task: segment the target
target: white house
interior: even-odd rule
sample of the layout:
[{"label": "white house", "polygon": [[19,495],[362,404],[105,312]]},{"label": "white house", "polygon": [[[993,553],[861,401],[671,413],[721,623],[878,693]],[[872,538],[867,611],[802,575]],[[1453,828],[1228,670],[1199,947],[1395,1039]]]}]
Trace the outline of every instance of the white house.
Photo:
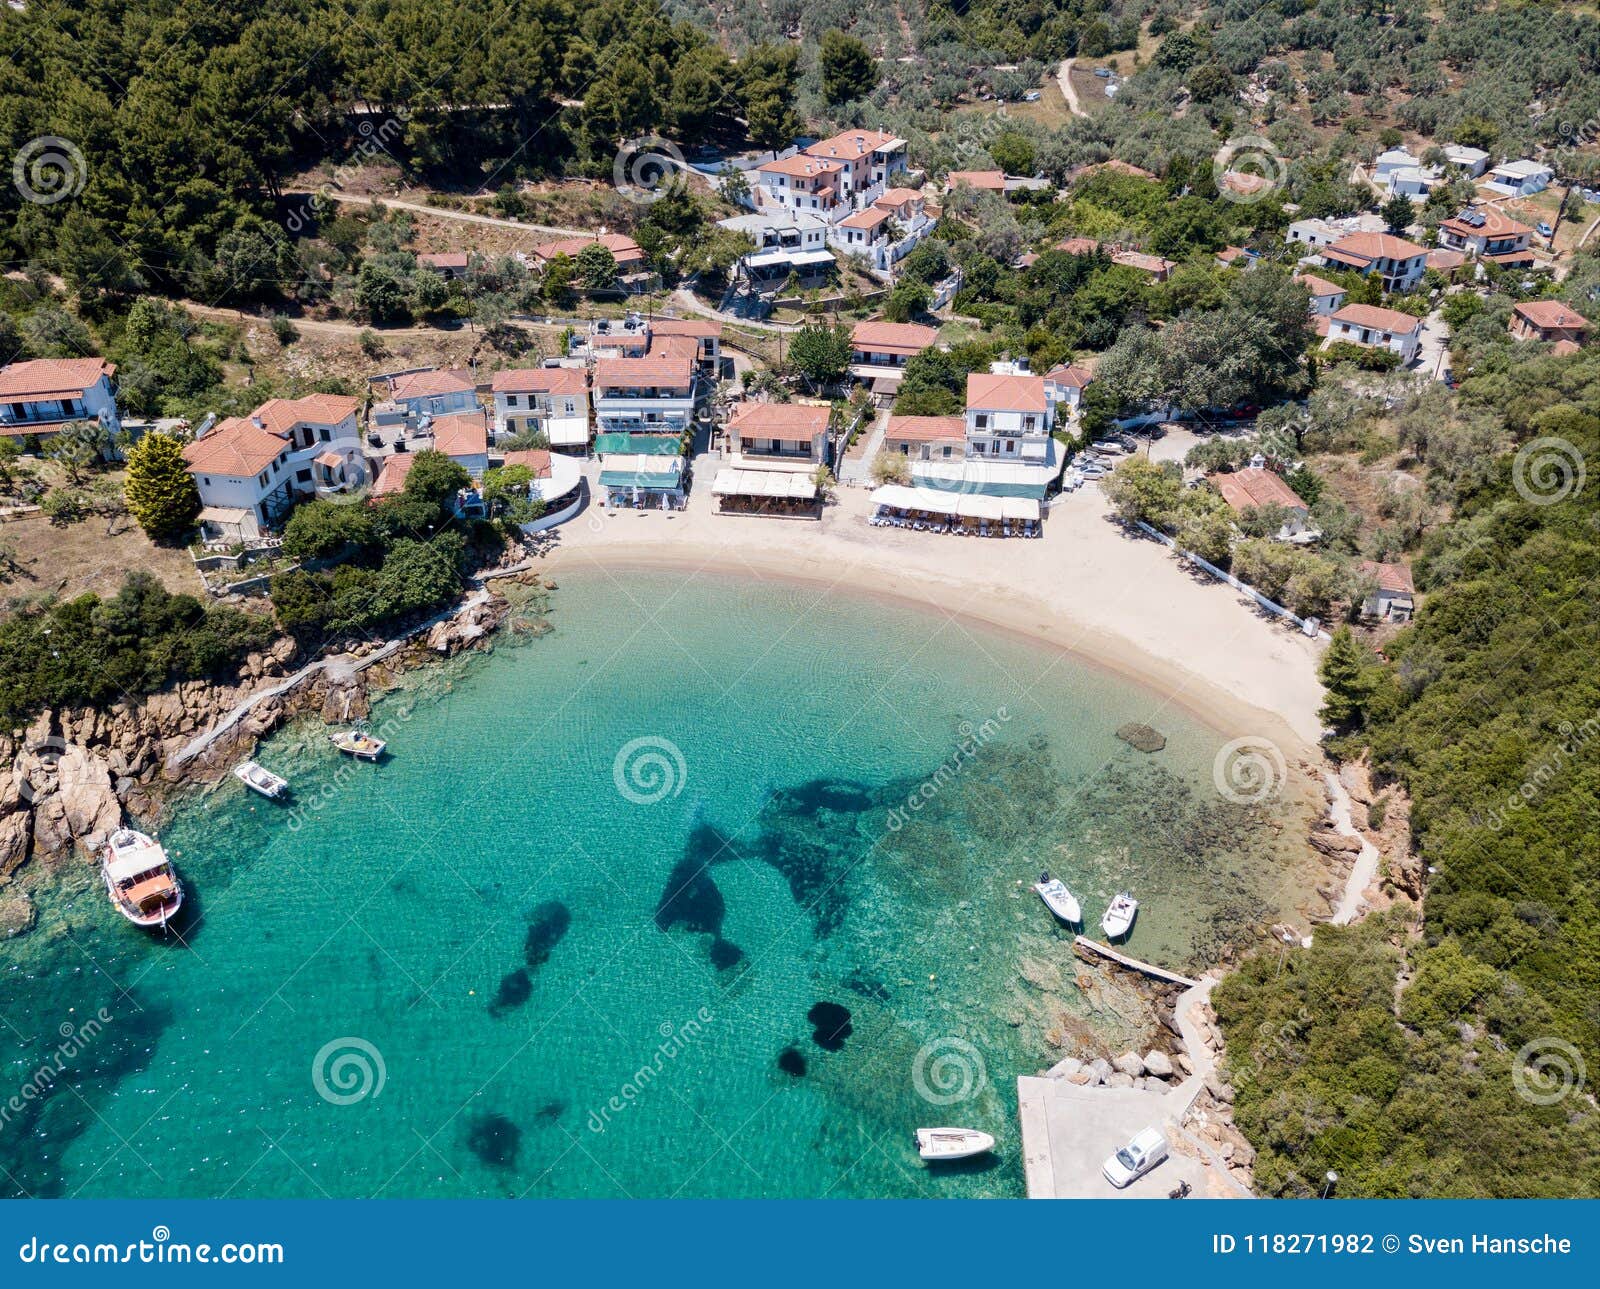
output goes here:
[{"label": "white house", "polygon": [[1476,177],[1482,175],[1487,167],[1490,155],[1482,149],[1453,144],[1444,146],[1443,151],[1448,164],[1466,172],[1469,177]]},{"label": "white house", "polygon": [[758,288],[780,287],[793,273],[805,284],[825,279],[834,267],[834,255],[827,247],[829,224],[820,216],[771,206],[759,213],[737,216],[718,221],[719,227],[747,234],[756,244],[756,250],[742,257],[736,269],[737,275]]},{"label": "white house", "polygon": [[1320,259],[1326,267],[1352,268],[1363,275],[1378,274],[1385,292],[1407,292],[1420,283],[1426,266],[1427,250],[1407,240],[1387,233],[1359,232],[1350,234],[1323,248]]},{"label": "white house", "polygon": [[494,434],[496,439],[528,432],[544,432],[552,448],[582,451],[587,447],[589,436],[589,406],[586,371],[578,367],[543,367],[530,369],[510,369],[495,373],[492,380]]},{"label": "white house", "polygon": [[1083,391],[1094,379],[1089,369],[1077,364],[1063,364],[1054,368],[1045,375],[1047,390],[1054,405],[1068,408],[1070,415],[1076,416],[1081,404]]},{"label": "white house", "polygon": [[425,416],[439,416],[475,410],[478,405],[474,382],[469,372],[443,369],[409,373],[389,378],[389,402],[396,405],[412,420],[419,420]]},{"label": "white house", "polygon": [[803,150],[808,157],[839,166],[838,196],[848,209],[861,209],[888,190],[890,179],[907,171],[907,144],[905,140],[879,130],[850,129],[810,145]]},{"label": "white house", "polygon": [[1329,342],[1347,341],[1364,347],[1389,349],[1399,355],[1402,366],[1408,366],[1415,360],[1420,342],[1421,320],[1399,311],[1366,304],[1348,304],[1330,316]]},{"label": "white house", "polygon": [[1363,615],[1369,618],[1385,621],[1405,622],[1410,619],[1414,610],[1414,586],[1410,569],[1402,564],[1362,561],[1359,567],[1362,574],[1375,582],[1375,588],[1363,603]]},{"label": "white house", "polygon": [[474,480],[480,480],[488,467],[488,430],[485,415],[482,411],[449,415],[435,419],[431,426],[434,449],[463,467]]},{"label": "white house", "polygon": [[95,421],[113,433],[122,428],[112,383],[116,366],[100,357],[73,359],[40,359],[12,363],[0,370],[0,436],[52,436],[70,422]]},{"label": "white house", "polygon": [[1347,294],[1344,288],[1315,275],[1309,274],[1298,274],[1293,280],[1307,287],[1311,295],[1310,311],[1313,316],[1330,316],[1344,306]]},{"label": "white house", "polygon": [[1490,170],[1483,186],[1508,196],[1528,196],[1544,190],[1553,178],[1552,168],[1527,159],[1507,162]]},{"label": "white house", "polygon": [[1437,187],[1446,182],[1443,173],[1438,167],[1411,166],[1398,168],[1389,175],[1388,189],[1391,194],[1416,198],[1425,198]]},{"label": "white house", "polygon": [[1286,541],[1300,537],[1308,531],[1309,511],[1307,504],[1298,496],[1281,476],[1265,466],[1264,458],[1258,452],[1246,468],[1208,475],[1207,480],[1237,515],[1243,516],[1253,511],[1271,507],[1278,507],[1283,516],[1283,523],[1275,536],[1277,540]]},{"label": "white house", "polygon": [[1050,483],[1060,473],[1060,459],[1052,434],[1056,410],[1045,378],[1034,375],[973,373],[968,375],[964,433],[964,457],[958,461],[913,461],[913,476],[918,484],[949,490],[990,495],[1043,499]]},{"label": "white house", "polygon": [[1386,150],[1375,159],[1372,173],[1375,184],[1380,187],[1388,188],[1393,175],[1398,171],[1418,168],[1421,164],[1419,159],[1411,154],[1407,149],[1401,147]]},{"label": "white house", "polygon": [[1532,263],[1531,245],[1534,229],[1512,218],[1496,206],[1473,204],[1456,217],[1440,221],[1438,237],[1444,246],[1489,259],[1508,268]]},{"label": "white house", "polygon": [[689,428],[695,408],[695,362],[688,356],[647,356],[639,358],[602,359],[595,364],[593,382],[596,421],[598,432],[682,434]]},{"label": "white house", "polygon": [[195,479],[203,508],[200,516],[204,533],[212,539],[242,541],[257,537],[263,529],[277,525],[299,499],[343,493],[367,484],[371,474],[357,424],[358,401],[352,397],[314,393],[296,400],[272,399],[247,416],[221,420],[183,449],[188,471]]}]

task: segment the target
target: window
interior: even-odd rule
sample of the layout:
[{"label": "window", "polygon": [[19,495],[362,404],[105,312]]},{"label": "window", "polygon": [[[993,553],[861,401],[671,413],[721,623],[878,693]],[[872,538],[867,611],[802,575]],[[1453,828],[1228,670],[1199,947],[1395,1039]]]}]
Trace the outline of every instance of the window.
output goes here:
[{"label": "window", "polygon": [[301,483],[310,483],[312,480],[312,472],[308,469],[302,469],[297,472],[296,477],[297,481]]},{"label": "window", "polygon": [[989,429],[989,418],[988,414],[982,413],[975,414],[975,427],[980,430]]},{"label": "window", "polygon": [[331,442],[332,435],[331,430],[326,427],[320,427],[318,431],[318,436],[321,442]]}]

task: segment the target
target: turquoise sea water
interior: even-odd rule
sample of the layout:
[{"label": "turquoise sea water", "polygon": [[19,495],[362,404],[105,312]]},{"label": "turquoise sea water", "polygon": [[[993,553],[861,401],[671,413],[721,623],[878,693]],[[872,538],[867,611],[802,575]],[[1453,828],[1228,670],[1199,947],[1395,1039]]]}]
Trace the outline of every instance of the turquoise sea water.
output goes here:
[{"label": "turquoise sea water", "polygon": [[[1027,886],[1044,865],[1068,878],[1094,927],[1110,895],[1127,885],[1144,901],[1130,950],[1173,965],[1201,965],[1227,940],[1285,910],[1306,876],[1262,824],[1265,814],[1218,797],[1211,762],[1225,739],[1157,696],[1036,644],[927,611],[798,586],[659,573],[567,575],[553,601],[553,633],[412,675],[376,708],[392,754],[378,767],[340,761],[316,726],[284,730],[257,754],[296,785],[293,806],[261,802],[230,780],[180,802],[163,831],[192,896],[186,947],[151,939],[116,921],[86,863],[39,896],[40,926],[4,949],[0,1004],[4,1087],[36,1090],[0,1116],[0,1193],[95,1196],[892,1196],[1021,1194],[1013,1083],[1121,1023],[1077,989],[1068,945]],[[977,1125],[1000,1138],[995,1161],[930,1174],[909,1146],[915,1126]],[[1126,720],[1155,724],[1170,742],[1147,758],[1112,736]]]}]

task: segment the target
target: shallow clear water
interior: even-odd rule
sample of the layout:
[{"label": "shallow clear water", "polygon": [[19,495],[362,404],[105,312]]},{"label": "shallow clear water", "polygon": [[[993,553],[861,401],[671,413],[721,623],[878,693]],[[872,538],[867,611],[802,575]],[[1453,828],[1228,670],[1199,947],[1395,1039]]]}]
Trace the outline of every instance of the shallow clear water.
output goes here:
[{"label": "shallow clear water", "polygon": [[[114,919],[86,863],[40,897],[40,927],[7,947],[0,989],[4,1084],[37,1092],[0,1118],[0,1188],[37,1195],[737,1196],[1020,1195],[1014,1078],[1049,1065],[1062,1027],[1089,1036],[1118,1022],[1076,990],[1070,948],[1027,886],[1044,865],[1066,877],[1094,926],[1111,894],[1127,885],[1143,900],[1130,951],[1177,967],[1206,961],[1222,941],[1285,910],[1305,876],[1252,811],[1219,799],[1211,764],[1224,739],[1164,700],[1052,650],[939,614],[807,587],[656,573],[566,575],[554,599],[555,632],[412,676],[376,709],[392,753],[379,767],[343,762],[309,725],[273,737],[257,756],[295,784],[295,805],[264,803],[230,781],[181,802],[164,831],[195,905],[186,948],[147,939]],[[909,1146],[917,1125],[979,1126],[1000,1138],[995,1161],[931,1174]],[[1112,736],[1126,720],[1155,724],[1170,741],[1148,758]]]}]

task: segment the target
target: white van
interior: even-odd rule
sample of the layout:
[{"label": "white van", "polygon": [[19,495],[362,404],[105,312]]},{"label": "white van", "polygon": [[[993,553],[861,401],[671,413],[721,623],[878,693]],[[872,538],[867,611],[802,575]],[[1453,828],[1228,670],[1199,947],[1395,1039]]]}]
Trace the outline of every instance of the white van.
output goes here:
[{"label": "white van", "polygon": [[1106,1160],[1103,1166],[1103,1175],[1116,1188],[1123,1189],[1168,1158],[1169,1148],[1167,1140],[1158,1129],[1151,1127],[1141,1131],[1127,1144]]}]

